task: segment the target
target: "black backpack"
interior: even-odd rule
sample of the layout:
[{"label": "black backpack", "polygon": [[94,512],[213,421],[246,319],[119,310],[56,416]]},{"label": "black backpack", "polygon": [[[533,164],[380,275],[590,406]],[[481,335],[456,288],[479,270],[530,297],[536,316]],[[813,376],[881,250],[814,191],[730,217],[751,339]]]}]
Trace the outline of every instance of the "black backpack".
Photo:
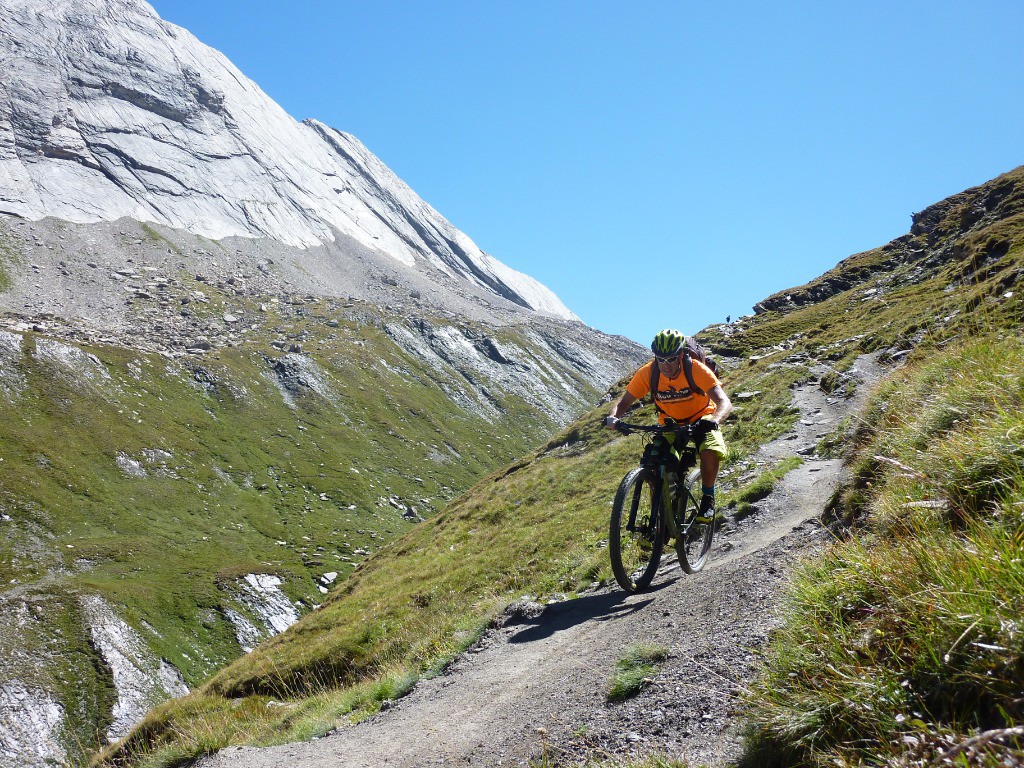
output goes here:
[{"label": "black backpack", "polygon": [[[692,372],[692,363],[695,358],[705,364],[712,372],[717,374],[717,362],[709,356],[705,348],[692,337],[686,336],[683,350],[682,365],[685,378],[690,389],[702,396],[707,396],[707,392],[695,384]],[[650,390],[651,402],[659,413],[663,413],[656,400],[656,395],[660,377],[660,370],[656,361],[652,361],[650,380]]]}]

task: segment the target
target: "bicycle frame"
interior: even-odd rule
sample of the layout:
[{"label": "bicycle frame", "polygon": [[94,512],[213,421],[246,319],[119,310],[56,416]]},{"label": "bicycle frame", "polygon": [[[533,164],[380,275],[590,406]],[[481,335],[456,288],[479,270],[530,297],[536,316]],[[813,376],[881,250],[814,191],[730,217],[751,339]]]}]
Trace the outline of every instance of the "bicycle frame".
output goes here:
[{"label": "bicycle frame", "polygon": [[[701,569],[711,543],[714,528],[696,520],[696,499],[689,488],[693,481],[692,470],[698,463],[697,429],[692,425],[669,424],[656,426],[631,424],[619,421],[615,425],[621,433],[641,432],[648,434],[639,466],[627,473],[613,503],[610,545],[613,569],[620,584],[629,591],[641,590],[650,583],[664,543],[673,538],[684,572],[693,573]],[[649,542],[650,547],[644,555],[643,542]],[[641,503],[644,507],[643,520],[639,522]],[[634,544],[630,545],[623,535],[633,537]],[[664,435],[671,435],[671,439],[660,439]]]},{"label": "bicycle frame", "polygon": [[[694,425],[671,424],[667,425],[642,425],[620,422],[616,424],[617,430],[627,435],[633,432],[640,432],[652,435],[646,442],[640,465],[655,470],[661,479],[659,495],[671,499],[671,490],[669,482],[673,474],[678,478],[683,478],[698,462]],[[663,456],[651,457],[654,440],[658,435],[673,435],[672,441],[665,441],[664,445],[668,450]],[[635,523],[634,514],[636,510],[631,510],[630,527]],[[678,458],[672,454],[673,449],[680,454]]]}]

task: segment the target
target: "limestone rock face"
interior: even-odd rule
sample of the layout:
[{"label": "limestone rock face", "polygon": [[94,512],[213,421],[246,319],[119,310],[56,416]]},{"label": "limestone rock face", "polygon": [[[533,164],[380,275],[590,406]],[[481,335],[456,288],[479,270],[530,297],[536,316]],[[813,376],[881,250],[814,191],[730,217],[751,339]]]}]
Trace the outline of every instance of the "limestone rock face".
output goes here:
[{"label": "limestone rock face", "polygon": [[181,28],[164,21],[143,0],[0,0],[0,193],[0,212],[35,220],[50,216],[76,223],[111,221],[124,217],[166,225],[214,239],[236,236],[271,239],[303,249],[345,237],[412,268],[434,269],[469,282],[528,309],[570,319],[576,318],[546,286],[489,256],[423,200],[354,137],[311,119],[298,123],[223,56]]}]

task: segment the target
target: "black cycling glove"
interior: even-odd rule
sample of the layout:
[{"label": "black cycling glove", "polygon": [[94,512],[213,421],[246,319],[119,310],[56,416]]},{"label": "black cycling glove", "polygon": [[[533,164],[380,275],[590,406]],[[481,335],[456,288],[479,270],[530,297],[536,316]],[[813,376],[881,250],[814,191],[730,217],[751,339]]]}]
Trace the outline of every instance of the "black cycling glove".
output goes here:
[{"label": "black cycling glove", "polygon": [[703,418],[694,423],[694,437],[699,440],[703,440],[710,432],[719,429],[719,425],[712,420]]}]

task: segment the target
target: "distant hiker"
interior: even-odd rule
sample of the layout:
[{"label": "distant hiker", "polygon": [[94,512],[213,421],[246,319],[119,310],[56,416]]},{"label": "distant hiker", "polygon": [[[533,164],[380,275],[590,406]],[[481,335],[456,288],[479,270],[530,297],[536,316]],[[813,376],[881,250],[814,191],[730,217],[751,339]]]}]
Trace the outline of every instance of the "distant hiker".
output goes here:
[{"label": "distant hiker", "polygon": [[673,329],[666,329],[656,335],[651,345],[655,358],[636,371],[622,396],[614,405],[604,424],[612,430],[632,404],[652,392],[652,401],[658,413],[660,425],[669,420],[684,424],[695,423],[700,431],[697,440],[699,453],[702,490],[698,521],[711,522],[714,518],[715,487],[721,459],[727,455],[727,447],[718,426],[732,413],[733,406],[715,372],[716,367],[696,341]]},{"label": "distant hiker", "polygon": [[727,316],[726,320],[727,324],[731,323],[731,315],[727,315]]}]

